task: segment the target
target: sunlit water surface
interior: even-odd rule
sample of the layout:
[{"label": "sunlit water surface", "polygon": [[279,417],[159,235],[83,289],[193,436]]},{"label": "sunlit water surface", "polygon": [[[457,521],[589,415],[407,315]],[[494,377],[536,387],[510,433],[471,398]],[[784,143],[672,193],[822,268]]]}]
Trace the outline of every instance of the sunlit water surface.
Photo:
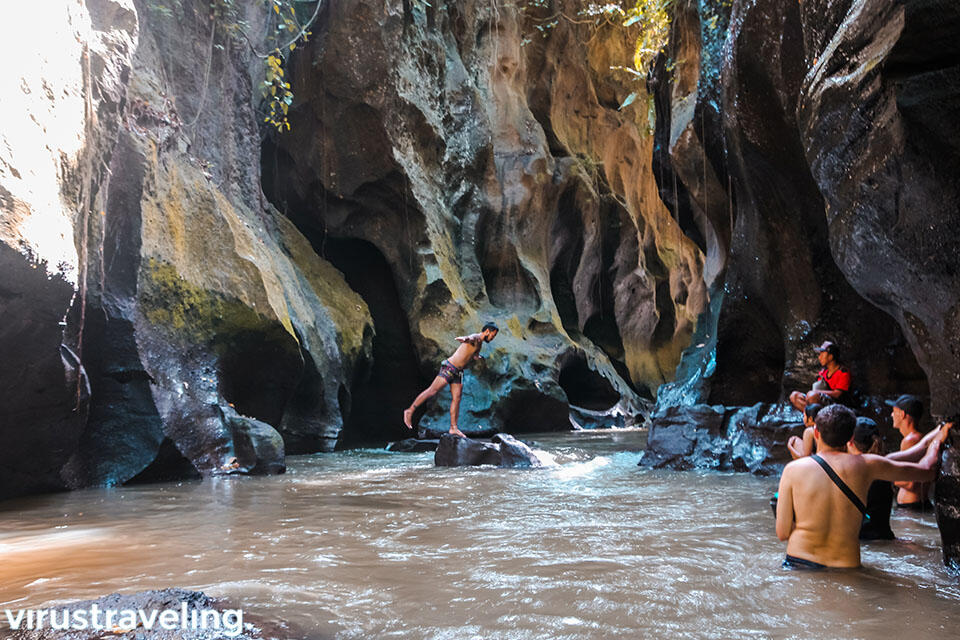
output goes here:
[{"label": "sunlit water surface", "polygon": [[813,638],[941,638],[954,635],[960,615],[960,588],[942,568],[933,515],[894,515],[893,525],[901,540],[864,547],[863,570],[807,573],[780,570],[785,545],[777,541],[768,501],[777,479],[720,473],[652,471],[636,467],[645,436],[640,430],[528,436],[558,464],[540,470],[435,469],[431,454],[405,454],[368,450],[290,458],[286,475],[90,490],[0,503],[0,608],[26,608],[120,592],[179,586],[227,597],[265,619],[286,620],[320,638],[673,638],[790,637]]}]

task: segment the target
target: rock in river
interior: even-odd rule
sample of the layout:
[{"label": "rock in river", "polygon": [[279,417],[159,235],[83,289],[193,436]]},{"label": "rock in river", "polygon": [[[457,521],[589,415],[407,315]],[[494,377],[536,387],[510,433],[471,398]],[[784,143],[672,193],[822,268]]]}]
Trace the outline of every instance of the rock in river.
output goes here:
[{"label": "rock in river", "polygon": [[435,456],[435,466],[468,466],[491,465],[502,467],[517,468],[543,467],[542,463],[527,445],[504,433],[494,435],[491,442],[484,442],[464,437],[445,434],[441,437]]},{"label": "rock in river", "polygon": [[652,416],[647,448],[640,464],[647,467],[676,469],[709,468],[726,471],[748,471],[762,475],[777,473],[790,458],[785,442],[792,435],[802,435],[803,427],[799,412],[782,406],[759,403],[749,407],[726,407],[719,405],[672,406],[660,409]]}]

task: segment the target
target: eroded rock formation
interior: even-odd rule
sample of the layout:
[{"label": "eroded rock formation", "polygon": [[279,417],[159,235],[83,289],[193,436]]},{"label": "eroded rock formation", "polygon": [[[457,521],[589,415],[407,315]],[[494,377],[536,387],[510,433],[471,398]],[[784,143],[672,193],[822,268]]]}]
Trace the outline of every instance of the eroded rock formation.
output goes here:
[{"label": "eroded rock formation", "polygon": [[66,316],[83,284],[85,256],[83,227],[93,211],[98,185],[111,154],[110,141],[120,126],[127,77],[138,38],[138,21],[133,5],[127,0],[93,0],[87,3],[65,4],[45,18],[44,32],[60,44],[54,47],[22,27],[24,22],[7,15],[0,27],[0,50],[8,60],[21,60],[18,65],[8,65],[1,75],[5,115],[0,134],[0,348],[3,353],[0,382],[0,495],[52,490],[63,487],[59,471],[77,445],[86,423],[91,384],[80,358],[80,345],[65,335]]},{"label": "eroded rock formation", "polygon": [[[23,101],[22,114],[39,125],[5,130],[3,254],[4,266],[3,345],[14,349],[4,368],[0,432],[6,444],[0,495],[43,490],[197,474],[282,471],[284,452],[332,450],[340,433],[356,371],[370,356],[372,329],[368,308],[336,269],[316,255],[305,238],[262,197],[258,167],[259,135],[252,104],[249,48],[229,36],[204,2],[177,2],[172,13],[158,11],[156,3],[94,0],[59,7],[66,40],[80,44],[37,56],[58,56],[56,66],[6,72],[17,79],[7,94]],[[48,121],[65,122],[62,139],[39,129]],[[51,148],[50,158],[28,154],[30,145]],[[34,92],[45,91],[50,101],[35,104]],[[70,72],[64,79],[55,75],[60,67]]]},{"label": "eroded rock formation", "polygon": [[[685,413],[691,429],[717,403],[728,406],[784,399],[789,391],[808,386],[817,368],[811,346],[829,338],[841,344],[861,398],[913,392],[929,397],[934,417],[955,416],[960,392],[956,274],[960,217],[955,179],[958,154],[956,126],[946,124],[960,103],[960,67],[956,63],[957,6],[942,2],[714,2],[681,2],[669,49],[651,78],[660,117],[655,153],[662,197],[681,219],[698,223],[686,233],[703,239],[707,256],[718,256],[719,269],[706,269],[711,301],[672,384],[661,387],[655,416],[664,416],[662,427],[672,427]],[[945,549],[954,558],[956,545],[955,496],[952,477],[938,494]]]},{"label": "eroded rock formation", "polygon": [[[461,3],[338,2],[325,7],[316,37],[291,57],[292,81],[299,88],[290,119],[298,135],[283,135],[264,147],[263,164],[267,195],[368,300],[377,330],[371,388],[359,394],[377,399],[360,418],[364,424],[391,425],[453,347],[452,336],[475,330],[488,318],[503,326],[487,364],[467,383],[460,427],[469,432],[481,421],[509,431],[569,428],[568,402],[595,411],[621,403],[629,414],[671,374],[706,302],[701,251],[685,236],[659,200],[650,167],[652,142],[644,109],[616,110],[638,83],[616,77],[609,68],[630,58],[634,34],[613,28],[597,34],[563,21],[549,37],[523,46],[527,19],[514,7]],[[421,424],[443,426],[443,408],[426,414]]]},{"label": "eroded rock formation", "polygon": [[[34,85],[52,93],[51,106],[72,118],[59,150],[28,160],[27,149],[47,140],[32,123],[23,129],[35,138],[9,138],[3,180],[5,286],[3,339],[15,365],[4,370],[0,436],[12,444],[0,494],[232,472],[281,471],[284,453],[330,450],[338,443],[393,438],[404,433],[398,416],[455,344],[451,338],[494,318],[503,328],[486,361],[470,372],[461,427],[521,431],[632,423],[674,369],[706,303],[702,254],[660,202],[651,168],[650,120],[644,108],[617,110],[632,91],[645,106],[643,87],[609,68],[629,59],[635,33],[614,28],[596,31],[568,20],[525,47],[531,19],[516,8],[468,3],[344,2],[324,4],[309,44],[290,56],[287,67],[297,95],[290,115],[295,134],[270,135],[262,149],[254,85],[262,73],[256,39],[267,27],[260,9],[225,17],[200,0],[169,3],[92,0],[61,7],[63,28],[80,45],[57,52],[71,70],[63,88],[49,85],[41,69],[10,70],[10,94],[24,101],[25,118],[39,109],[30,102]],[[446,430],[443,402],[425,416],[420,426]],[[18,182],[26,169],[46,182],[31,186]],[[41,218],[54,240],[35,234]],[[229,20],[247,30],[241,39]]]}]

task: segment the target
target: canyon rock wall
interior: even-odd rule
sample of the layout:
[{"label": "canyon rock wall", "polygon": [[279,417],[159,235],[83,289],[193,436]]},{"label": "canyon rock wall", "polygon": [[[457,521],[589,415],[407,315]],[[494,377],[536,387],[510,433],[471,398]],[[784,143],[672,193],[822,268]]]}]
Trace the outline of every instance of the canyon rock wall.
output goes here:
[{"label": "canyon rock wall", "polygon": [[[290,79],[298,91],[289,116],[295,133],[276,136],[263,147],[264,191],[369,303],[376,328],[371,384],[360,393],[371,400],[354,417],[358,423],[390,433],[401,411],[434,376],[440,361],[456,347],[452,339],[494,319],[502,327],[485,364],[468,373],[460,427],[466,431],[491,427],[511,431],[569,428],[568,405],[633,414],[672,373],[707,301],[701,251],[685,235],[660,201],[651,168],[651,143],[643,84],[610,69],[631,59],[635,33],[612,26],[598,31],[563,19],[542,39],[516,6],[475,3],[346,2],[327,4],[311,42],[290,56]],[[423,417],[421,426],[441,428],[447,419],[442,402]],[[617,110],[632,90],[640,93],[635,108]],[[564,10],[576,17],[576,3],[565,3]]]},{"label": "canyon rock wall", "polygon": [[139,33],[136,11],[128,0],[95,0],[66,3],[44,18],[44,33],[57,43],[57,47],[25,26],[33,19],[30,9],[6,7],[4,20],[0,21],[0,51],[9,62],[0,74],[5,116],[0,132],[0,347],[3,362],[0,372],[0,495],[53,490],[63,486],[59,471],[77,445],[85,425],[91,384],[79,357],[79,345],[65,336],[66,316],[82,287],[85,259],[83,230],[111,151],[109,142],[119,129],[126,82]]},{"label": "canyon rock wall", "polygon": [[[274,473],[283,470],[283,453],[331,450],[338,439],[354,379],[369,359],[373,330],[368,309],[335,268],[315,254],[306,239],[262,197],[259,173],[259,135],[249,73],[255,62],[248,46],[226,32],[222,19],[214,22],[208,2],[155,3],[92,0],[62,3],[51,19],[70,46],[52,49],[33,39],[16,55],[38,65],[5,70],[8,97],[21,101],[22,126],[4,127],[2,256],[4,272],[2,318],[5,361],[1,380],[0,435],[4,443],[0,495],[219,473]],[[14,32],[4,45],[21,43]],[[261,11],[252,7],[251,25]]]},{"label": "canyon rock wall", "polygon": [[[707,302],[702,253],[659,200],[651,163],[653,141],[642,82],[610,68],[629,61],[636,32],[563,20],[543,38],[533,27],[539,17],[496,3],[343,2],[323,4],[309,43],[288,56],[287,71],[295,89],[290,134],[265,130],[258,85],[272,25],[261,7],[191,1],[63,1],[50,23],[75,45],[52,51],[11,31],[9,40],[38,64],[5,71],[8,95],[21,102],[22,127],[5,128],[2,173],[3,347],[9,364],[1,373],[0,438],[7,443],[0,495],[211,474],[282,472],[283,456],[402,436],[400,414],[456,344],[451,339],[494,319],[503,327],[485,362],[470,370],[461,423],[465,431],[560,429],[635,422],[662,382],[670,378]],[[444,401],[429,408],[420,425],[444,429]],[[54,57],[66,71],[48,78]],[[635,108],[617,108],[635,91]]]},{"label": "canyon rock wall", "polygon": [[[943,2],[720,2],[692,0],[678,5],[670,47],[650,77],[659,115],[655,159],[664,201],[683,219],[697,222],[686,233],[704,239],[707,255],[719,255],[722,266],[710,289],[711,302],[671,384],[661,387],[651,432],[676,430],[683,414],[692,425],[713,405],[745,405],[757,401],[783,401],[791,390],[809,388],[818,367],[812,347],[829,338],[841,345],[844,362],[853,373],[860,411],[889,416],[877,399],[912,392],[927,398],[933,417],[956,417],[960,400],[957,261],[960,213],[955,176],[958,159],[956,117],[960,100],[956,51],[957,5]],[[958,509],[952,464],[937,499],[947,558],[956,558]]]}]

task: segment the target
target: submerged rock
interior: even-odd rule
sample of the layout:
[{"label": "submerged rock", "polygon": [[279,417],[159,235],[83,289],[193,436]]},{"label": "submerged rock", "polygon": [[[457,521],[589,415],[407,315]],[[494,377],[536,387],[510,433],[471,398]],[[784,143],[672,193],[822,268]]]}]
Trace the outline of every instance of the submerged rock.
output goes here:
[{"label": "submerged rock", "polygon": [[435,457],[435,466],[471,466],[490,465],[508,468],[532,468],[543,467],[542,463],[528,446],[508,434],[498,433],[492,438],[492,442],[482,442],[469,438],[447,434],[441,436]]}]

